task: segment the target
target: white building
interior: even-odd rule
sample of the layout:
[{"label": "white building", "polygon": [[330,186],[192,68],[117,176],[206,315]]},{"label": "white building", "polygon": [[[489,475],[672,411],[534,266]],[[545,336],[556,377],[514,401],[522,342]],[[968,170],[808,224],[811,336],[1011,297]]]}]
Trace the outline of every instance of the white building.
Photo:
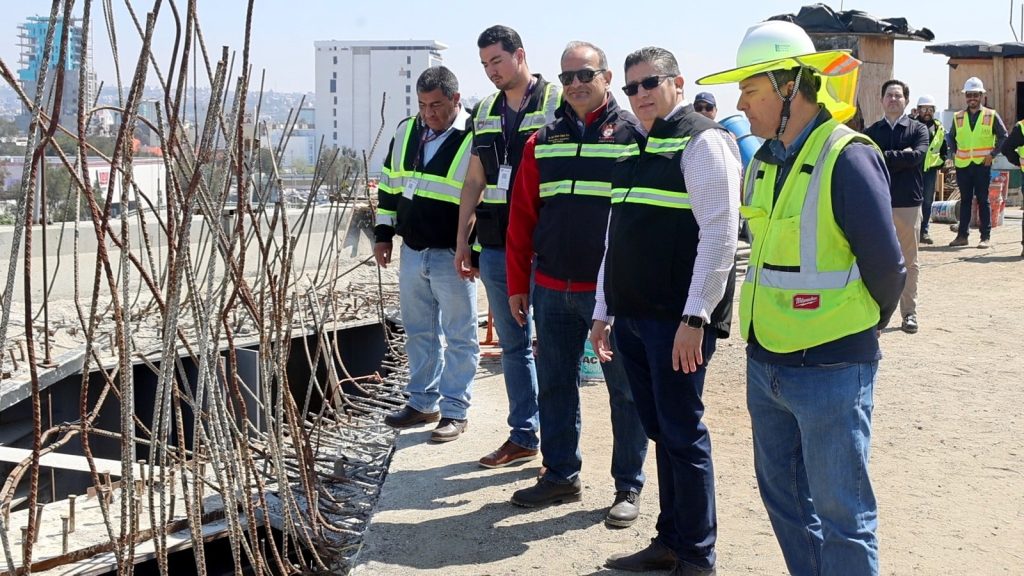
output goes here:
[{"label": "white building", "polygon": [[415,82],[425,68],[442,64],[441,51],[448,47],[435,41],[315,41],[316,109],[315,122],[317,135],[324,137],[324,147],[352,148],[360,155],[365,150],[368,154],[381,126],[381,104],[387,96],[384,112],[384,128],[377,147],[369,160],[369,170],[373,173],[379,172],[386,154],[387,146],[400,120],[417,113],[418,109]]}]

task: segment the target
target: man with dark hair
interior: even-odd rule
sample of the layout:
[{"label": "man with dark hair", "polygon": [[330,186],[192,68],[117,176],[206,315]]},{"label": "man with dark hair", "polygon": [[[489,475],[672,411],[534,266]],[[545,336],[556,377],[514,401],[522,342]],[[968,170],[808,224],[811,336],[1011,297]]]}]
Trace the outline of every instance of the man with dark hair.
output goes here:
[{"label": "man with dark hair", "polygon": [[917,292],[920,267],[918,260],[918,245],[922,220],[921,205],[923,201],[923,168],[929,147],[928,129],[925,125],[908,117],[905,112],[909,97],[909,87],[902,81],[891,79],[882,84],[881,95],[884,117],[869,127],[864,133],[881,149],[890,177],[890,191],[893,221],[907,271],[906,282],[900,299],[901,329],[910,335],[918,332],[917,303]]},{"label": "man with dark hair", "polygon": [[991,216],[989,200],[989,190],[992,160],[999,154],[1007,135],[1005,125],[996,111],[981,104],[986,92],[982,80],[972,76],[965,82],[963,91],[967,105],[967,109],[956,112],[947,139],[950,153],[954,158],[957,182],[961,195],[959,222],[957,236],[949,245],[955,247],[967,246],[972,214],[972,204],[975,200],[978,205],[980,241],[977,248],[986,249],[990,248]]},{"label": "man with dark hair", "polygon": [[[683,98],[684,79],[672,52],[647,46],[626,57],[624,91],[647,136],[643,142],[624,151],[612,175],[612,204],[591,339],[601,361],[622,358],[645,432],[655,442],[661,506],[655,536],[650,545],[637,553],[612,555],[607,567],[635,571],[671,569],[676,576],[707,576],[715,574],[717,525],[710,433],[702,420],[704,409],[702,396],[707,368],[718,340],[729,335],[734,282],[740,184],[742,167],[736,140],[722,127],[698,112]],[[614,335],[617,354],[610,345]]]},{"label": "man with dark hair", "polygon": [[[532,346],[532,321],[520,325],[511,315],[508,304],[505,253],[505,240],[512,187],[525,141],[537,130],[552,120],[562,97],[559,87],[530,72],[520,37],[513,29],[499,25],[486,29],[478,39],[480,58],[485,72],[498,90],[484,99],[477,108],[473,120],[473,144],[468,173],[462,189],[454,267],[463,278],[471,279],[477,274],[483,280],[502,351],[502,366],[509,403],[510,437],[498,449],[480,459],[480,465],[491,469],[536,458],[539,443],[538,431],[537,379]],[[478,271],[469,242],[475,224],[476,239],[480,246]]]},{"label": "man with dark hair", "polygon": [[[512,315],[521,326],[527,322],[531,300],[531,272],[536,264],[532,294],[539,343],[538,368],[541,446],[546,473],[535,485],[515,492],[511,502],[528,508],[579,499],[582,490],[579,475],[582,467],[579,383],[581,359],[594,308],[597,276],[603,252],[611,195],[611,175],[617,156],[641,140],[639,123],[631,113],[620,108],[608,90],[612,76],[604,51],[589,42],[570,42],[562,54],[560,79],[565,102],[556,114],[557,118],[528,139],[515,183],[507,239],[507,266],[509,302]],[[613,443],[611,471],[615,486],[615,499],[604,520],[609,526],[626,527],[635,521],[639,512],[638,498],[644,484],[643,464],[648,443],[636,409],[621,359],[601,365],[609,391]]]},{"label": "man with dark hair", "polygon": [[477,296],[475,283],[458,275],[450,266],[450,252],[455,247],[461,189],[469,167],[471,142],[470,117],[461,105],[457,77],[444,66],[425,69],[416,82],[420,114],[400,122],[385,160],[378,188],[379,202],[375,234],[374,256],[378,265],[386,268],[393,258],[393,235],[403,237],[399,274],[400,305],[410,372],[408,385],[409,401],[405,407],[386,416],[385,423],[396,428],[406,428],[421,423],[440,421],[430,438],[435,442],[455,441],[467,428],[467,416],[479,353],[477,338]]},{"label": "man with dark hair", "polygon": [[[737,68],[702,78],[697,84],[739,83],[740,97],[736,107],[750,119],[752,134],[767,139],[746,169],[742,210],[752,233],[751,256],[740,297],[740,327],[747,344],[747,406],[750,413],[757,485],[791,575],[878,576],[877,506],[868,473],[874,388],[880,354],[878,335],[897,306],[905,273],[891,215],[887,169],[872,141],[842,124],[854,115],[858,61],[843,50],[817,51],[806,31],[791,22],[766,21],[749,28],[737,52]],[[819,87],[809,97],[803,86]]]}]

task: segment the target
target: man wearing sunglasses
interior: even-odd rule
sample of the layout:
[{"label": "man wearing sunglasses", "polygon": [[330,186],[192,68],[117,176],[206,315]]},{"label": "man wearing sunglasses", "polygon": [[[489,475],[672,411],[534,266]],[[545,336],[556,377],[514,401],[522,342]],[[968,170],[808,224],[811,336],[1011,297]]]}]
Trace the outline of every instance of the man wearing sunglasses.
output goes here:
[{"label": "man wearing sunglasses", "polygon": [[694,109],[695,111],[704,115],[710,119],[715,121],[717,114],[717,107],[714,95],[709,92],[699,92],[694,99]]},{"label": "man wearing sunglasses", "polygon": [[[589,42],[570,42],[562,53],[560,78],[564,101],[554,120],[528,139],[514,187],[507,241],[507,268],[510,312],[520,325],[525,325],[529,314],[531,265],[537,263],[532,294],[538,337],[538,371],[541,447],[546,473],[535,485],[515,492],[510,501],[520,506],[533,507],[580,499],[582,458],[579,443],[581,433],[579,388],[580,364],[594,308],[597,276],[602,257],[611,196],[611,173],[617,157],[641,140],[639,121],[629,112],[620,108],[608,90],[612,75],[604,51]],[[648,445],[620,359],[602,365],[609,394],[613,439],[611,471],[615,486],[615,499],[604,520],[609,526],[626,527],[634,522],[639,514],[638,497],[645,480],[642,468]]]},{"label": "man wearing sunglasses", "polygon": [[951,129],[946,138],[950,153],[954,158],[957,182],[961,195],[961,202],[957,237],[948,245],[956,247],[967,246],[972,214],[972,198],[978,205],[980,241],[977,248],[984,249],[990,248],[991,216],[989,200],[989,188],[993,158],[998,155],[1007,136],[1007,131],[1001,118],[995,110],[982,106],[982,100],[986,91],[982,81],[976,77],[971,77],[965,83],[963,90],[967,106],[966,110],[961,110],[955,113]]},{"label": "man wearing sunglasses", "polygon": [[[603,362],[618,357],[623,361],[643,427],[656,448],[661,509],[652,543],[640,552],[611,556],[606,566],[631,571],[672,570],[675,576],[715,575],[716,507],[710,436],[703,419],[702,393],[707,367],[719,339],[728,336],[735,274],[734,262],[742,165],[736,142],[724,128],[698,112],[683,98],[684,81],[674,56],[663,48],[647,47],[630,54],[625,60],[626,94],[648,137],[619,158],[612,176],[612,207],[591,338],[596,353]],[[610,346],[614,335],[617,351]]]},{"label": "man wearing sunglasses", "polygon": [[[539,443],[538,432],[537,379],[532,344],[532,321],[519,325],[509,312],[507,291],[505,238],[508,221],[509,198],[524,144],[531,134],[552,120],[561,100],[560,87],[530,73],[521,39],[516,30],[498,24],[485,30],[477,40],[483,69],[498,90],[484,99],[477,107],[473,121],[473,145],[468,174],[462,189],[454,267],[465,279],[480,275],[484,284],[502,351],[502,367],[509,403],[509,438],[497,449],[479,460],[481,466],[489,468],[502,467],[536,458]],[[469,242],[475,224],[476,240],[480,246],[478,271]]]}]

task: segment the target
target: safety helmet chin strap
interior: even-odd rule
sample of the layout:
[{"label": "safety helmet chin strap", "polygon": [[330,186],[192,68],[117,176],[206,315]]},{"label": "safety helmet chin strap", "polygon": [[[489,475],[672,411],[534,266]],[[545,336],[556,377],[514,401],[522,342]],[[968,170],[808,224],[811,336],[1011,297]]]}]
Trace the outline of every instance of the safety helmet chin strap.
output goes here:
[{"label": "safety helmet chin strap", "polygon": [[775,92],[783,102],[781,114],[780,123],[776,133],[776,138],[780,138],[782,134],[785,130],[791,115],[791,104],[799,90],[800,85],[804,68],[801,65],[798,69],[793,88],[788,96],[784,96],[781,91],[777,80],[775,76],[775,71],[770,71],[766,73]]}]

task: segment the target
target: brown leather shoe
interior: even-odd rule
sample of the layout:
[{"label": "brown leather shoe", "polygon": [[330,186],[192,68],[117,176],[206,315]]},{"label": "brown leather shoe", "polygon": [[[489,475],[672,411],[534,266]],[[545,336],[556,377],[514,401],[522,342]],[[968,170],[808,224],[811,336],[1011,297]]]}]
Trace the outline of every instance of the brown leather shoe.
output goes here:
[{"label": "brown leather shoe", "polygon": [[656,539],[652,538],[649,546],[638,552],[630,554],[618,554],[611,556],[604,565],[609,568],[637,572],[661,570],[673,570],[677,564],[677,558],[674,552]]},{"label": "brown leather shoe", "polygon": [[506,441],[501,447],[480,459],[478,464],[482,467],[491,469],[505,467],[513,464],[532,460],[537,457],[538,450],[524,448],[510,441]]},{"label": "brown leather shoe", "polygon": [[404,429],[418,424],[436,422],[440,419],[440,412],[423,413],[407,405],[400,410],[391,413],[384,417],[384,422],[389,426],[398,429]]}]

